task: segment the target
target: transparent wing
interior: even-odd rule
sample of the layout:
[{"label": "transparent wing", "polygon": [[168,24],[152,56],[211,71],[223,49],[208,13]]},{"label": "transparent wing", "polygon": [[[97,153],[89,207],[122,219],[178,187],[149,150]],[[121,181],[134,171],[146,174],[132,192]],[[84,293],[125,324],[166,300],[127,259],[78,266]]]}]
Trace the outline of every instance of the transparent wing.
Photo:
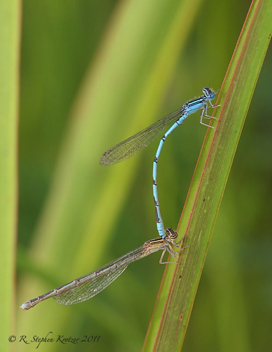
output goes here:
[{"label": "transparent wing", "polygon": [[170,237],[167,235],[167,239],[159,238],[147,241],[140,247],[131,251],[97,270],[76,279],[66,284],[56,288],[42,295],[28,301],[21,305],[22,309],[27,310],[38,304],[38,303],[50,298],[54,298],[58,304],[70,305],[86,301],[102,291],[118,277],[122,274],[129,264],[160,250],[165,250]]},{"label": "transparent wing", "polygon": [[[146,249],[145,244],[140,247],[131,251],[117,259],[111,262],[97,270],[93,272],[83,276],[71,282],[56,289],[57,294],[53,297],[58,304],[70,305],[86,301],[102,291],[109,285],[119,276],[120,276],[130,263],[140,259],[154,251],[160,250],[161,246],[152,246],[152,250],[150,250],[147,254]],[[74,286],[71,288],[69,287]]]},{"label": "transparent wing", "polygon": [[146,147],[156,139],[163,131],[166,126],[172,122],[174,122],[177,118],[181,116],[183,112],[183,108],[181,108],[164,117],[150,126],[118,144],[107,151],[101,156],[100,163],[102,165],[108,165],[117,163],[125,160],[129,158],[137,153]]},{"label": "transparent wing", "polygon": [[83,302],[93,297],[99,293],[103,290],[122,274],[125,269],[126,269],[128,265],[120,267],[114,271],[111,271],[104,275],[96,278],[80,286],[75,287],[68,291],[62,293],[52,298],[54,298],[58,304],[70,305]]}]

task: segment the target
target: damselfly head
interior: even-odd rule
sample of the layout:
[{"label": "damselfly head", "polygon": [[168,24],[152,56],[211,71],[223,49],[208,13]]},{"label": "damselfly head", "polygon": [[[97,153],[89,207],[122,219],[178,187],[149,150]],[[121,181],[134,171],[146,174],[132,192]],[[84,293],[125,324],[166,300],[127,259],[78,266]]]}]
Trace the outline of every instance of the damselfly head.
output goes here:
[{"label": "damselfly head", "polygon": [[216,94],[211,88],[207,87],[206,87],[202,89],[202,93],[203,92],[205,97],[209,100],[215,99],[214,98]]},{"label": "damselfly head", "polygon": [[165,231],[166,237],[172,240],[176,239],[178,236],[177,232],[175,231],[171,228],[166,228]]}]

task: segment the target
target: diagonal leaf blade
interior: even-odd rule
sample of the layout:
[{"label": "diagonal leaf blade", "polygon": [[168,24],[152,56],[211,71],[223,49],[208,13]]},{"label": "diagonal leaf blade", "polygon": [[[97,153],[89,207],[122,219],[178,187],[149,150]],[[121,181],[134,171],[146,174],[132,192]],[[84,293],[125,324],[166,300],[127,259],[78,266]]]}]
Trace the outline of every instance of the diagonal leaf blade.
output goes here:
[{"label": "diagonal leaf blade", "polygon": [[215,133],[210,129],[208,130],[195,171],[181,219],[179,229],[179,235],[186,234],[185,245],[189,247],[182,252],[181,259],[175,269],[169,266],[166,270],[146,338],[144,350],[151,349],[155,351],[169,351],[180,350],[184,340],[198,285],[200,279],[217,214],[219,209],[246,116],[255,87],[270,40],[271,32],[272,4],[268,1],[253,1],[246,19],[226,75],[217,104],[223,105],[221,109],[217,108],[215,116],[220,118],[217,125],[212,122],[216,129]]}]

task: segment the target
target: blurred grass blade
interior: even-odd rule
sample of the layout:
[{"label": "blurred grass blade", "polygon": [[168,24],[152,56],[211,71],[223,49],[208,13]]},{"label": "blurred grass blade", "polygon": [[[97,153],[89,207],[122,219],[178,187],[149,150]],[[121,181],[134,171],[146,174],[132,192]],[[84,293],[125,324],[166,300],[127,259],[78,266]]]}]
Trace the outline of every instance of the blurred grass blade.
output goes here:
[{"label": "blurred grass blade", "polygon": [[[70,125],[64,141],[57,165],[54,181],[35,235],[31,250],[32,263],[43,270],[54,273],[60,284],[72,278],[96,268],[99,257],[111,242],[113,225],[117,222],[119,212],[125,201],[132,183],[137,159],[108,168],[99,166],[99,159],[102,151],[138,130],[140,121],[143,128],[150,123],[154,113],[159,109],[161,98],[177,64],[180,53],[201,2],[196,2],[173,0],[165,2],[138,0],[127,2],[120,2],[104,39],[103,46],[100,50],[85,79],[84,85],[79,94]],[[60,314],[56,315],[54,309],[48,310],[48,304],[56,304],[49,301],[37,309],[31,310],[29,315],[22,311],[18,313],[19,327],[24,326],[24,334],[36,332],[37,320],[42,331],[54,330],[58,331],[71,321],[74,310],[82,308],[59,309]],[[22,279],[19,304],[37,294],[42,293],[45,288],[35,277],[28,277]],[[121,128],[113,135],[117,120]],[[126,33],[133,33],[133,41]],[[43,315],[42,323],[39,319]]]},{"label": "blurred grass blade", "polygon": [[0,50],[1,54],[0,77],[0,234],[0,257],[1,279],[0,296],[1,308],[0,331],[1,349],[7,351],[13,346],[7,339],[14,331],[14,320],[13,316],[14,310],[15,245],[17,222],[17,141],[18,119],[18,106],[19,80],[18,76],[19,68],[20,28],[20,5],[18,1],[0,1]]},{"label": "blurred grass blade", "polygon": [[[156,305],[146,338],[144,350],[161,351],[179,351],[183,343],[201,274],[204,264],[212,232],[220,205],[246,116],[267,49],[270,41],[272,26],[272,1],[253,1],[249,11],[236,47],[217,101],[222,107],[216,109],[215,117],[221,117],[217,124],[213,120],[212,124],[217,127],[215,134],[212,129],[208,129],[191,185],[187,198],[179,228],[180,236],[186,234],[185,245],[190,246],[182,252],[180,262],[175,269],[171,265],[167,267],[161,287]],[[235,311],[232,316],[235,320]]]}]

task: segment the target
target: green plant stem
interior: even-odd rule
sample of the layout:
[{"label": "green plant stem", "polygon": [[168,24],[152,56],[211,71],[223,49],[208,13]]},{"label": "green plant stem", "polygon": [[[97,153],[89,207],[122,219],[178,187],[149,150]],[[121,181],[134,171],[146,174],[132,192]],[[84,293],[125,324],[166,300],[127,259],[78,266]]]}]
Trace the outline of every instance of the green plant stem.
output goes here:
[{"label": "green plant stem", "polygon": [[272,1],[253,1],[249,11],[227,72],[217,103],[223,107],[216,109],[215,116],[220,118],[216,124],[213,120],[212,125],[216,127],[216,132],[209,128],[207,133],[189,191],[178,231],[181,236],[186,235],[184,245],[189,247],[181,253],[180,259],[173,276],[174,269],[169,266],[166,270],[145,342],[144,350],[161,351],[179,351],[183,343],[198,286],[208,249],[208,247],[225,188],[244,123],[248,109],[270,40],[272,27]]},{"label": "green plant stem", "polygon": [[12,345],[7,338],[14,332],[14,288],[15,284],[14,280],[15,274],[15,245],[17,225],[17,141],[18,119],[19,68],[20,28],[20,10],[19,1],[0,1],[0,50],[1,54],[0,77],[0,181],[0,256],[1,278],[0,295],[1,309],[0,330],[1,350],[6,351],[11,349]]}]

